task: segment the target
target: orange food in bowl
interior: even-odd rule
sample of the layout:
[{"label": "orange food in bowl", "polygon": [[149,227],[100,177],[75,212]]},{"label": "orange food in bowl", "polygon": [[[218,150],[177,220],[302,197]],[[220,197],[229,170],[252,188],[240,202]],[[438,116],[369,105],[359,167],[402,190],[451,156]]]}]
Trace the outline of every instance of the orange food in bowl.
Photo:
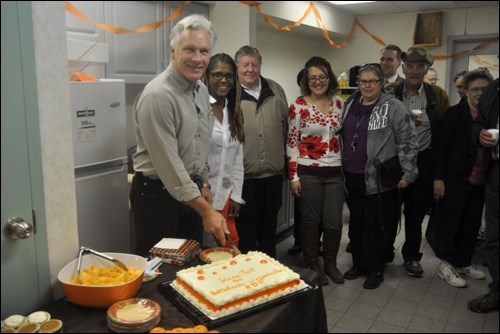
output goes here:
[{"label": "orange food in bowl", "polygon": [[[121,253],[104,253],[123,262],[128,267],[140,271],[139,275],[131,281],[122,284],[114,285],[84,285],[71,283],[72,279],[77,276],[78,258],[74,259],[61,270],[58,275],[58,279],[62,285],[68,299],[71,302],[78,305],[97,308],[106,308],[118,301],[134,297],[141,286],[147,262],[143,257],[137,255]],[[88,268],[95,266],[102,268],[108,267],[113,268],[114,264],[107,260],[92,254],[82,255],[81,264],[81,272]]]},{"label": "orange food in bowl", "polygon": [[87,285],[98,285],[107,286],[123,284],[133,280],[141,274],[141,270],[131,267],[127,267],[127,272],[116,264],[112,267],[100,267],[93,265],[91,267],[81,270],[79,277],[75,276],[70,283],[74,284]]}]

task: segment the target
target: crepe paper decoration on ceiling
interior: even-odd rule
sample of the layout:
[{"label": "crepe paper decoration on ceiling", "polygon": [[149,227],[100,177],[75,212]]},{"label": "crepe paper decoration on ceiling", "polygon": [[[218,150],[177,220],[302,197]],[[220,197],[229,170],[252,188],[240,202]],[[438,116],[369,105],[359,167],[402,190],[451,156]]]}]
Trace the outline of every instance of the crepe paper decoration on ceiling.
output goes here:
[{"label": "crepe paper decoration on ceiling", "polygon": [[[239,1],[240,3],[255,8],[258,14],[262,16],[266,24],[273,26],[276,30],[283,31],[290,31],[302,25],[302,21],[313,11],[319,28],[322,30],[322,35],[332,47],[340,49],[346,46],[354,33],[356,26],[366,33],[376,42],[384,46],[388,45],[382,38],[372,33],[355,17],[350,30],[347,36],[341,43],[337,43],[330,38],[326,25],[322,21],[320,13],[312,0],[301,18],[297,20],[290,25],[281,25],[273,22],[269,15],[265,14],[261,9],[261,3],[254,1]],[[100,28],[106,31],[117,34],[146,33],[154,30],[161,26],[167,22],[175,19],[181,15],[185,7],[193,1],[186,1],[178,8],[165,20],[147,24],[136,29],[131,29],[108,25],[103,23],[93,22],[73,5],[69,1],[65,1],[65,6],[66,10],[76,17],[91,23]],[[472,49],[457,52],[450,55],[437,54],[433,56],[435,60],[443,60],[449,58],[459,58],[482,48],[493,42],[499,40],[499,35],[497,37],[479,44]]]},{"label": "crepe paper decoration on ceiling", "polygon": [[91,20],[79,10],[69,1],[65,1],[65,8],[69,13],[82,20],[91,23],[105,31],[115,34],[147,33],[157,29],[162,26],[169,21],[174,20],[180,16],[186,6],[193,1],[186,1],[169,16],[165,20],[154,22],[147,24],[135,29],[130,29],[117,26],[110,25],[98,22],[91,22]]}]

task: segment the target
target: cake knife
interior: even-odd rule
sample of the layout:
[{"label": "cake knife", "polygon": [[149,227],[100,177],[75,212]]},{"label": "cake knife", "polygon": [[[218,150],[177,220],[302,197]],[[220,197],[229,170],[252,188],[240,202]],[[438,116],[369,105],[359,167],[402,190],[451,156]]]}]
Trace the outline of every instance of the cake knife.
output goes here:
[{"label": "cake knife", "polygon": [[242,254],[240,250],[237,247],[232,241],[229,235],[230,234],[226,234],[226,244],[234,251],[236,255],[238,255]]}]

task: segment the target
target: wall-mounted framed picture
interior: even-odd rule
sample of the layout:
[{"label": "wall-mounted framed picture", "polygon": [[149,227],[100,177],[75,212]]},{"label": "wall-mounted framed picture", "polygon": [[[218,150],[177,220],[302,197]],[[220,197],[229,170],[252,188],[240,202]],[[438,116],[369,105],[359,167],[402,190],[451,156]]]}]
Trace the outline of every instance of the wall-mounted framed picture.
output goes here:
[{"label": "wall-mounted framed picture", "polygon": [[423,13],[417,14],[414,33],[414,38],[413,45],[421,47],[440,46],[442,38],[443,16],[443,12],[434,12],[432,13]]}]

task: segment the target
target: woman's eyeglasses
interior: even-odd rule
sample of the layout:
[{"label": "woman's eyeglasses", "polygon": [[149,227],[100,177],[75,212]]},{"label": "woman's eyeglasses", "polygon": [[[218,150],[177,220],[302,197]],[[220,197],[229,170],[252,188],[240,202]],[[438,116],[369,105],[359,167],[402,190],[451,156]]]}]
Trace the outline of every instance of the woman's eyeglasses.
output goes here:
[{"label": "woman's eyeglasses", "polygon": [[360,80],[359,83],[361,86],[372,86],[376,84],[381,81],[380,79],[378,80]]},{"label": "woman's eyeglasses", "polygon": [[308,78],[308,81],[311,83],[316,83],[314,82],[318,81],[322,83],[326,82],[329,78],[328,76],[321,76],[315,77],[317,76],[312,76]]},{"label": "woman's eyeglasses", "polygon": [[234,79],[234,75],[235,74],[231,73],[213,72],[209,74],[212,76],[211,77],[215,80],[221,80],[224,78],[226,78],[227,81],[233,81]]}]

